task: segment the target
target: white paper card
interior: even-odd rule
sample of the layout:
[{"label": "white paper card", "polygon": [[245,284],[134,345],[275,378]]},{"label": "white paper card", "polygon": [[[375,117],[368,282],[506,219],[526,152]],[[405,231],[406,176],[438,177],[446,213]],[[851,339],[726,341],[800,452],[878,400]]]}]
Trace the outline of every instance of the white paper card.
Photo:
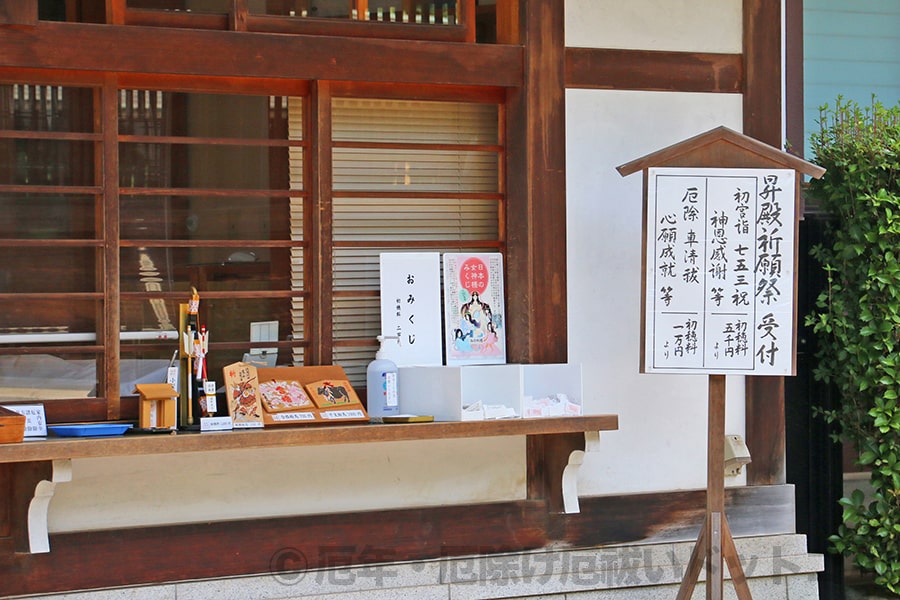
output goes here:
[{"label": "white paper card", "polygon": [[226,431],[232,429],[232,417],[224,416],[222,417],[201,417],[201,431]]},{"label": "white paper card", "polygon": [[3,405],[7,409],[25,416],[26,418],[24,437],[47,437],[47,428],[44,405],[38,404],[34,405]]}]

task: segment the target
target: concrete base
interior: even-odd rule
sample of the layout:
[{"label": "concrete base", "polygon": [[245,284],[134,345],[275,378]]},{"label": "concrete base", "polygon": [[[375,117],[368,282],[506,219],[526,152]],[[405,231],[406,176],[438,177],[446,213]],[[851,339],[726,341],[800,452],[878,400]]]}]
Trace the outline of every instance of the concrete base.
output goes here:
[{"label": "concrete base", "polygon": [[[107,600],[127,598],[146,600],[266,600],[270,599],[289,600],[475,600],[529,598],[543,600],[664,600],[675,597],[693,546],[693,542],[681,542],[579,549],[556,549],[522,553],[479,556],[305,571],[283,571],[260,575],[203,581],[181,582],[156,586],[63,594],[46,597],[60,600]],[[736,543],[753,597],[758,600],[814,600],[818,598],[817,572],[823,569],[822,555],[807,554],[805,535],[779,535],[736,539]],[[289,547],[272,556],[272,564],[283,568],[302,564],[307,559]],[[700,600],[706,597],[702,573],[693,598]],[[734,587],[726,580],[725,599],[735,598]]]}]

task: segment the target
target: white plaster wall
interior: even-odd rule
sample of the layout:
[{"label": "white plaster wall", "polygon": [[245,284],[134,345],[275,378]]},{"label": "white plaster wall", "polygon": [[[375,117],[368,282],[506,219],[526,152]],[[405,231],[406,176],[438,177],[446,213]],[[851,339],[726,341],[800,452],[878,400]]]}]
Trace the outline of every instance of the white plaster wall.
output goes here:
[{"label": "white plaster wall", "polygon": [[[699,375],[639,375],[642,212],[642,177],[640,172],[623,179],[615,167],[722,124],[740,131],[742,108],[740,95],[579,90],[569,90],[566,96],[569,341],[569,361],[584,364],[585,412],[620,414],[620,431],[603,435],[601,452],[589,458],[581,472],[582,490],[589,494],[617,493],[706,487],[707,376]],[[731,377],[727,379],[726,432],[744,435],[744,402],[743,377]],[[727,479],[729,484],[744,483],[745,475]]]},{"label": "white plaster wall", "polygon": [[57,486],[49,514],[50,533],[159,524],[341,512],[374,509],[448,505],[523,498],[525,494],[525,439],[503,437],[472,440],[443,440],[356,445],[345,445],[95,459],[73,460],[73,481]]},{"label": "white plaster wall", "polygon": [[734,53],[741,53],[742,29],[742,0],[566,0],[566,46],[576,47]]}]

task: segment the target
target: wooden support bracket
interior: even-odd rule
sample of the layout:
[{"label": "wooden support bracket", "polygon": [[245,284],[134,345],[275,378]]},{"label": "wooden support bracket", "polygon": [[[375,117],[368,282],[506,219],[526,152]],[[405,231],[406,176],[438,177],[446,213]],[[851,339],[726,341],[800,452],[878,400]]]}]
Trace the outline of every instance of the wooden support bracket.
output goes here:
[{"label": "wooden support bracket", "polygon": [[527,435],[527,486],[529,499],[548,499],[550,511],[571,514],[580,512],[577,485],[577,474],[584,460],[586,452],[596,452],[599,446],[600,432],[595,431],[569,433],[562,435]]},{"label": "wooden support bracket", "polygon": [[37,482],[34,489],[34,495],[29,503],[27,519],[28,535],[28,550],[33,554],[50,552],[48,524],[49,505],[54,495],[58,483],[64,483],[72,481],[72,459],[59,459],[52,461],[51,471],[49,479],[43,479]]}]

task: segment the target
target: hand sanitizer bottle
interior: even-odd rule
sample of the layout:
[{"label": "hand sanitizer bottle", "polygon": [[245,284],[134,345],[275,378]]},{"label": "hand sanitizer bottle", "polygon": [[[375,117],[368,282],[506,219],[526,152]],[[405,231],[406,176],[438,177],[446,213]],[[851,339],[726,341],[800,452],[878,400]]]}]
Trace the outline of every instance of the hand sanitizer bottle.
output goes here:
[{"label": "hand sanitizer bottle", "polygon": [[396,363],[389,358],[389,352],[384,344],[387,339],[399,345],[399,339],[394,336],[378,336],[377,339],[380,343],[380,347],[376,354],[376,358],[367,366],[367,408],[369,416],[376,419],[386,416],[399,415],[398,380],[398,369]]}]

